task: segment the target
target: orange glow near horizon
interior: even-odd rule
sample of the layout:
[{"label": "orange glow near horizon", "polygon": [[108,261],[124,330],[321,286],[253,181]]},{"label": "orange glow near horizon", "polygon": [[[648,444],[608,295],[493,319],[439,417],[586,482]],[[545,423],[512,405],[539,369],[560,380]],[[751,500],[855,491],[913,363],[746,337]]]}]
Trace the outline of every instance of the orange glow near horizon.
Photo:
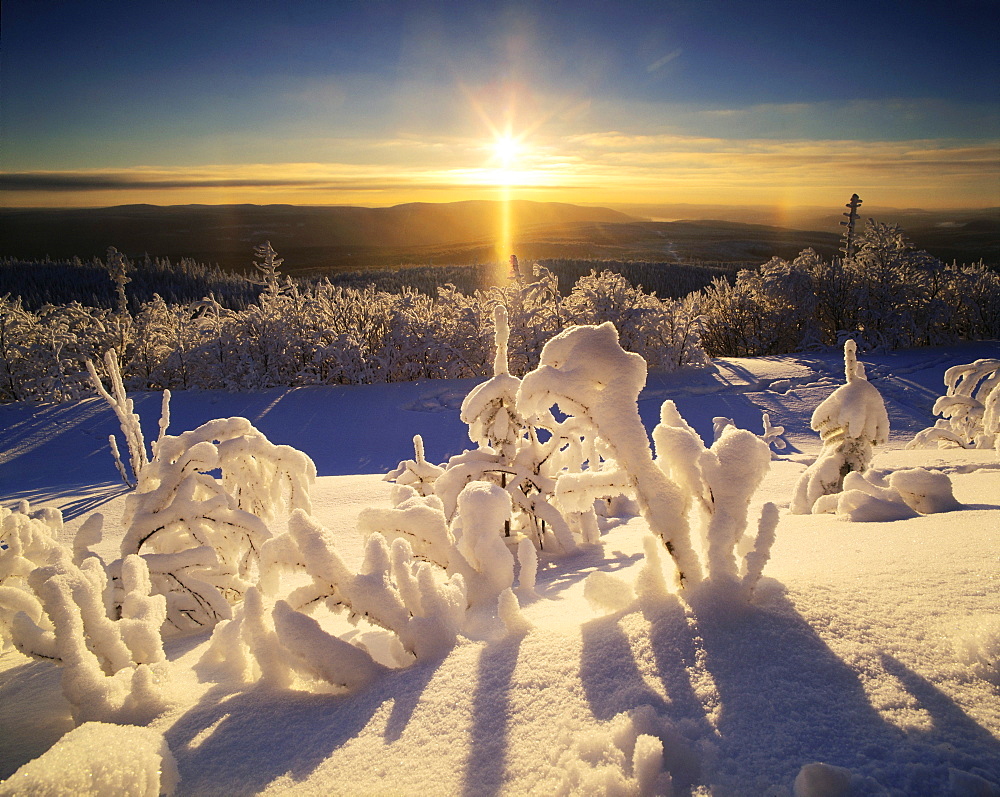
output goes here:
[{"label": "orange glow near horizon", "polygon": [[564,137],[543,134],[535,126],[525,129],[495,124],[483,116],[483,135],[440,138],[350,139],[338,143],[344,160],[319,162],[245,163],[0,172],[0,205],[7,207],[104,207],[126,204],[268,204],[389,206],[411,202],[447,202],[490,199],[552,201],[591,205],[656,204],[782,205],[788,207],[839,205],[841,195],[857,192],[882,207],[963,208],[996,207],[1000,202],[995,186],[1000,170],[993,147],[924,142],[826,142],[710,139],[685,136],[627,136],[615,133]]}]

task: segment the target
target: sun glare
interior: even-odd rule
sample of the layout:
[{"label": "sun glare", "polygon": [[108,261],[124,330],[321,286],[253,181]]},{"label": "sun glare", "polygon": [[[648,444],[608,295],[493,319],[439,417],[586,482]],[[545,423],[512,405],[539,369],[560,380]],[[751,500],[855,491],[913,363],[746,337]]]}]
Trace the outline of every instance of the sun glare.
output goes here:
[{"label": "sun glare", "polygon": [[494,142],[494,153],[497,160],[503,169],[510,169],[515,165],[521,150],[520,142],[514,137],[510,133],[497,136]]}]

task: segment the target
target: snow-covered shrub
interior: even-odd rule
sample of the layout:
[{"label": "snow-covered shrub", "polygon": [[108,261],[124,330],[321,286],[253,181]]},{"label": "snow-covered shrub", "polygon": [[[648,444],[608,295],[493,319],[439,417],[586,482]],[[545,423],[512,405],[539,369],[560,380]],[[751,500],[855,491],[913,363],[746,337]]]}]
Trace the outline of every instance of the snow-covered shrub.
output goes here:
[{"label": "snow-covered shrub", "polygon": [[509,522],[511,511],[511,501],[508,493],[498,486],[483,482],[472,482],[464,488],[458,497],[456,518],[452,525],[457,550],[474,571],[467,582],[469,599],[472,604],[495,602],[501,592],[513,586],[514,578],[514,558],[504,541],[504,526]]},{"label": "snow-covered shrub", "polygon": [[426,461],[423,441],[421,435],[415,435],[413,439],[415,454],[414,460],[402,460],[396,468],[385,475],[384,480],[393,482],[398,485],[411,487],[421,496],[433,495],[433,486],[435,481],[445,471],[441,467]]},{"label": "snow-covered shrub", "polygon": [[[578,287],[565,297],[554,274],[543,266],[525,262],[508,285],[463,293],[451,283],[418,289],[397,278],[395,291],[332,284],[328,278],[316,282],[281,280],[277,253],[266,243],[257,248],[256,279],[243,279],[241,293],[233,278],[184,261],[177,267],[147,259],[142,269],[133,269],[116,249],[109,254],[107,266],[97,260],[102,308],[73,303],[28,310],[18,299],[0,299],[0,401],[76,399],[87,393],[86,360],[114,348],[124,384],[130,389],[260,389],[283,385],[353,383],[481,376],[489,373],[492,310],[498,303],[507,310],[510,326],[509,365],[518,376],[536,366],[543,343],[569,325],[609,320],[618,327],[625,346],[643,355],[652,367],[670,370],[707,361],[699,341],[702,319],[698,298],[661,299],[607,271],[580,277]],[[205,286],[197,301],[191,301],[192,286],[177,287],[177,279]],[[148,280],[156,274],[164,281],[155,295]],[[140,305],[136,292],[148,298]],[[132,294],[123,295],[126,281]]]},{"label": "snow-covered shrub", "polygon": [[[738,566],[735,549],[754,548],[754,541],[744,536],[749,499],[769,466],[769,448],[758,436],[732,428],[709,452],[669,401],[664,404],[657,464],[638,413],[637,399],[646,378],[644,359],[621,348],[614,325],[569,328],[545,344],[538,367],[520,380],[507,374],[503,356],[506,340],[504,314],[498,311],[496,375],[473,391],[463,404],[463,419],[470,423],[470,435],[481,447],[452,458],[434,480],[434,497],[422,497],[409,487],[396,493],[392,510],[368,510],[361,518],[366,530],[408,539],[418,554],[467,577],[472,597],[479,593],[484,570],[462,531],[468,525],[461,505],[475,495],[500,495],[503,488],[512,501],[503,503],[504,535],[525,530],[539,548],[544,548],[546,532],[561,550],[572,550],[578,538],[590,543],[599,541],[595,501],[624,495],[637,500],[639,509],[675,561],[679,584],[698,584],[706,574],[715,584],[743,579],[745,594],[750,595],[767,558],[777,514],[767,510],[756,538],[756,547]],[[688,516],[695,495],[700,499],[704,562],[690,544]],[[503,578],[485,589],[490,598],[513,581],[513,561],[505,549],[490,558],[503,563]],[[522,585],[533,586],[533,563],[524,559]],[[399,484],[412,469],[403,462],[393,474]],[[530,522],[513,524],[507,519],[511,509]],[[490,544],[499,552],[503,546],[499,535]],[[478,526],[490,528],[496,523],[479,519]]]},{"label": "snow-covered shrub", "polygon": [[86,722],[62,736],[48,751],[22,766],[6,780],[0,783],[0,797],[13,797],[20,795],[72,795],[79,797],[153,797],[172,794],[179,780],[176,762],[162,733],[149,728],[98,722]]},{"label": "snow-covered shrub", "polygon": [[[224,668],[231,677],[246,681],[261,680],[286,687],[298,676],[350,689],[360,686],[392,667],[406,666],[416,660],[441,657],[449,650],[464,622],[467,602],[465,584],[460,574],[445,578],[438,567],[415,558],[407,540],[397,538],[390,546],[379,533],[368,536],[361,573],[353,573],[337,553],[332,536],[300,509],[290,516],[288,531],[271,539],[263,546],[260,583],[250,589],[232,619],[217,625],[202,664]],[[322,606],[336,614],[344,613],[355,625],[363,618],[371,626],[388,633],[374,650],[359,635],[354,642],[323,628],[311,615]],[[281,573],[299,573],[309,580],[284,597],[278,595]]]},{"label": "snow-covered shrub", "polygon": [[821,451],[815,462],[806,469],[796,486],[790,508],[794,514],[809,514],[820,496],[841,492],[846,474],[853,472],[863,473],[871,462],[874,447],[888,441],[889,422],[884,403],[877,389],[867,381],[863,366],[857,361],[855,341],[849,339],[844,345],[846,384],[836,390],[816,408],[811,419],[811,427],[820,434],[823,444]]},{"label": "snow-covered shrub", "polygon": [[11,644],[25,651],[51,652],[51,638],[42,638],[45,629],[37,625],[43,621],[44,611],[42,603],[29,579],[36,568],[52,565],[68,567],[73,564],[72,554],[55,539],[58,523],[43,518],[31,517],[24,505],[17,512],[0,506],[0,647],[5,648]]},{"label": "snow-covered shrub", "polygon": [[611,271],[592,272],[580,278],[565,301],[566,325],[597,325],[609,321],[618,329],[620,345],[626,350],[641,355],[651,369],[672,371],[684,365],[705,365],[707,359],[701,346],[702,314],[696,296],[675,301],[661,299],[628,282],[622,275]]},{"label": "snow-covered shrub", "polygon": [[[765,504],[755,537],[746,536],[750,500],[769,469],[771,456],[768,446],[759,436],[726,424],[710,449],[705,447],[698,435],[680,415],[674,403],[668,400],[662,404],[660,422],[653,432],[658,465],[682,491],[684,514],[693,514],[700,543],[700,571],[708,583],[721,588],[733,587],[739,582],[744,596],[751,596],[769,555],[778,518],[776,508],[770,504]],[[741,561],[736,560],[739,551],[746,552]]]},{"label": "snow-covered shrub", "polygon": [[706,320],[703,336],[706,347],[714,354],[730,356],[760,356],[794,351],[820,338],[815,325],[816,301],[811,270],[813,251],[807,249],[791,263],[776,257],[756,269],[746,269],[738,273],[734,285],[719,277],[704,292],[703,304]]},{"label": "snow-covered shrub", "polygon": [[[177,436],[162,435],[155,445],[153,458],[145,465],[139,489],[127,497],[123,522],[129,527],[121,542],[121,557],[140,553],[148,563],[156,593],[167,596],[167,631],[183,632],[211,626],[230,615],[230,605],[239,601],[253,580],[262,544],[272,535],[267,525],[280,508],[310,510],[309,489],[315,477],[315,466],[306,455],[290,447],[274,445],[245,418],[211,420],[196,429]],[[222,475],[217,479],[210,474],[218,469]]]},{"label": "snow-covered shrub", "polygon": [[808,248],[790,262],[776,258],[756,268],[740,271],[733,282],[720,277],[701,292],[701,306],[704,319],[703,344],[711,356],[755,356],[799,351],[817,345],[836,345],[850,336],[864,349],[939,345],[959,339],[994,339],[1000,332],[1000,275],[979,265],[947,266],[926,252],[915,250],[899,228],[870,219],[846,257],[827,260]]},{"label": "snow-covered shrub", "polygon": [[933,426],[918,433],[906,448],[917,448],[935,444],[939,447],[986,448],[1000,448],[1000,359],[981,359],[972,363],[950,367],[945,373],[946,394],[937,399],[933,408],[933,414],[942,416]]},{"label": "snow-covered shrub", "polygon": [[76,721],[146,722],[167,707],[162,691],[166,675],[160,629],[166,614],[165,598],[151,593],[150,575],[143,558],[130,556],[121,563],[120,612],[116,620],[108,615],[113,593],[103,563],[94,555],[74,561],[72,553],[53,538],[53,527],[44,521],[0,506],[0,635],[5,645],[11,643],[25,655],[58,663],[62,668],[61,685]]},{"label": "snow-covered shrub", "polygon": [[[453,520],[449,523],[438,496],[422,497],[411,491],[397,496],[397,502],[392,508],[367,508],[359,515],[359,530],[367,537],[378,534],[393,542],[398,539],[405,540],[416,557],[439,566],[449,575],[461,576],[466,586],[470,604],[478,606],[495,604],[501,592],[514,584],[514,558],[505,542],[505,526],[509,527],[511,515],[511,501],[509,493],[499,486],[485,481],[472,480],[458,494]],[[533,587],[533,575],[524,585]],[[530,558],[521,557],[530,569]],[[520,543],[531,539],[522,537]]]},{"label": "snow-covered shrub", "polygon": [[518,410],[525,418],[551,418],[551,408],[556,405],[561,413],[572,417],[601,440],[607,456],[614,464],[598,474],[565,474],[560,477],[559,498],[561,506],[578,511],[598,498],[628,492],[635,495],[643,515],[654,533],[659,536],[676,562],[680,583],[700,581],[700,567],[690,542],[686,516],[685,498],[680,488],[654,462],[648,439],[639,417],[637,399],[645,382],[646,368],[642,357],[621,349],[615,327],[607,322],[597,327],[575,327],[565,331],[548,342],[542,352],[539,368],[524,377],[518,396]]},{"label": "snow-covered shrub", "polygon": [[88,383],[84,362],[107,346],[108,328],[111,321],[107,311],[84,307],[76,302],[65,305],[46,305],[33,312],[25,309],[20,299],[11,300],[8,295],[0,298],[0,401],[19,401],[56,402],[79,399],[88,393]]},{"label": "snow-covered shrub", "polygon": [[850,521],[889,521],[954,510],[962,508],[953,496],[951,480],[946,474],[928,471],[922,468],[913,468],[893,472],[884,477],[869,471],[864,474],[852,472],[845,477],[842,492],[819,497],[813,507],[813,513],[834,513]]}]

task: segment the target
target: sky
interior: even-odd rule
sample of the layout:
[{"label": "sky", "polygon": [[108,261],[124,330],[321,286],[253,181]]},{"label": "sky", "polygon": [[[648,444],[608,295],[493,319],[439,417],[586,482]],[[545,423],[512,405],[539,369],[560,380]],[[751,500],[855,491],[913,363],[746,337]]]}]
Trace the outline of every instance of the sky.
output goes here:
[{"label": "sky", "polygon": [[130,3],[4,0],[0,17],[0,206],[107,206],[119,204],[252,203],[384,205],[513,197],[594,204],[688,203],[838,206],[855,191],[870,204],[903,207],[1000,207],[1000,16],[996,0],[819,3],[664,0],[657,2],[439,2],[376,0],[271,3],[212,0]]}]

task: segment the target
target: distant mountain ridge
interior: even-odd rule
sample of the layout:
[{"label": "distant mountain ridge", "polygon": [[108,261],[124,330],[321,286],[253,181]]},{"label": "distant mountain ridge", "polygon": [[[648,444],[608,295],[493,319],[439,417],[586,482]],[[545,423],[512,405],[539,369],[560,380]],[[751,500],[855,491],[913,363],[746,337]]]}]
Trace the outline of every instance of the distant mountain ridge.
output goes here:
[{"label": "distant mountain ridge", "polygon": [[[279,253],[306,252],[312,262],[318,250],[328,250],[336,261],[352,255],[350,251],[387,250],[495,241],[499,231],[500,217],[495,201],[467,201],[441,204],[413,203],[384,208],[341,206],[245,205],[191,205],[171,206],[131,205],[103,208],[59,209],[0,209],[0,253],[28,258],[49,255],[56,258],[102,256],[110,245],[133,256],[146,252],[156,256],[189,257],[235,267],[252,261],[254,246],[268,239]],[[557,203],[541,203],[518,200],[510,204],[511,225],[515,231],[555,224],[591,222],[627,222],[635,219],[619,211]]]},{"label": "distant mountain ridge", "polygon": [[[500,203],[483,199],[449,203],[413,203],[389,207],[258,205],[131,205],[103,208],[59,209],[0,209],[0,255],[29,259],[103,256],[110,245],[135,258],[145,254],[177,260],[184,257],[234,270],[250,269],[255,246],[268,239],[285,262],[285,272],[345,271],[406,264],[459,265],[494,261],[502,216]],[[836,211],[812,217],[818,225],[810,229],[774,225],[767,209],[744,208],[742,218],[718,219],[740,213],[739,209],[719,206],[716,220],[663,221],[650,210],[665,213],[683,210],[709,212],[698,206],[624,206],[620,209],[515,199],[508,207],[515,252],[523,258],[613,259],[676,262],[703,260],[764,262],[772,256],[791,257],[808,245],[827,257],[836,254],[840,236]],[[939,216],[922,211],[906,211],[908,221],[922,224],[915,230],[903,225],[916,245],[947,261],[971,262],[983,258],[989,263],[1000,264],[1000,215],[987,211]]]}]

